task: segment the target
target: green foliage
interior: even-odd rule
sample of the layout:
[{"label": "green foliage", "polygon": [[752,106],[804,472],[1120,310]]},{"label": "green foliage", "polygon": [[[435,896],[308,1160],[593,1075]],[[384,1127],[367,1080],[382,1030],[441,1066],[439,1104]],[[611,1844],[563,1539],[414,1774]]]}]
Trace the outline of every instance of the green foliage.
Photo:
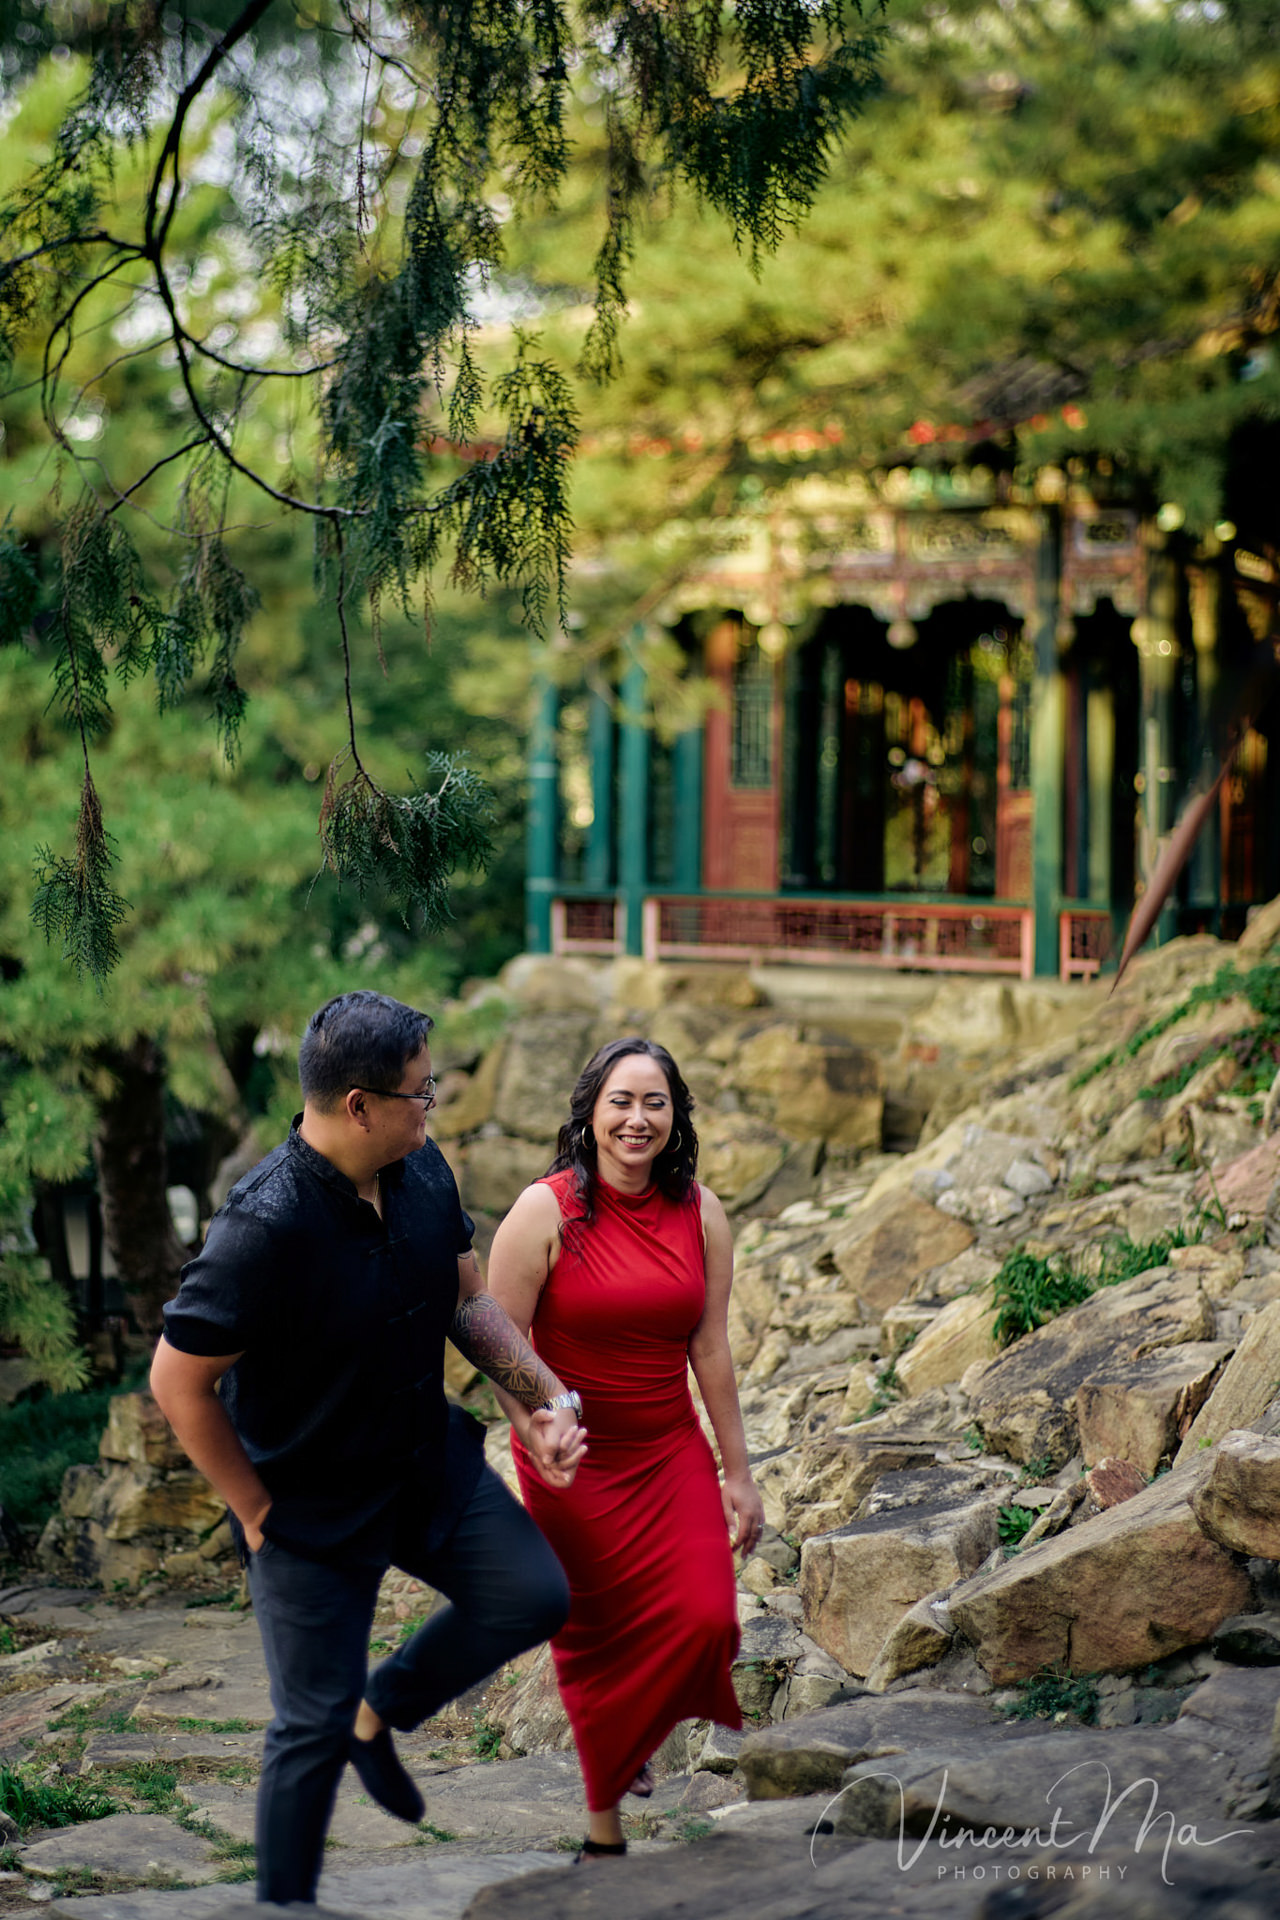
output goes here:
[{"label": "green foliage", "polygon": [[1033,1509],[1015,1505],[1002,1505],[997,1512],[998,1537],[1007,1557],[1017,1552],[1027,1534],[1034,1525],[1038,1516]]},{"label": "green foliage", "polygon": [[1018,1720],[1070,1718],[1084,1725],[1096,1724],[1099,1700],[1096,1677],[1060,1675],[1047,1670],[1017,1685],[1015,1701],[1001,1708],[1006,1718]]},{"label": "green foliage", "polygon": [[484,869],[492,847],[487,828],[494,809],[485,784],[459,759],[431,753],[428,773],[438,781],[434,789],[417,783],[409,796],[394,796],[375,784],[359,761],[345,782],[336,783],[342,760],[334,761],[321,812],[321,835],[325,862],[341,880],[352,882],[361,898],[379,885],[398,906],[406,928],[419,919],[426,931],[435,931],[451,917],[448,878],[458,865]]},{"label": "green foliage", "polygon": [[1175,1247],[1188,1245],[1203,1237],[1201,1233],[1180,1227],[1146,1242],[1136,1242],[1127,1234],[1111,1236],[1104,1244],[1101,1271],[1096,1285],[1103,1286],[1118,1285],[1152,1268],[1166,1264],[1169,1252]]},{"label": "green foliage", "polygon": [[62,1479],[69,1465],[96,1461],[99,1440],[106,1421],[111,1389],[95,1389],[28,1400],[0,1410],[0,1505],[24,1531],[37,1535],[56,1506]]},{"label": "green foliage", "polygon": [[[108,1417],[109,1402],[117,1392],[135,1390],[146,1366],[127,1369],[122,1385],[53,1393],[0,1408],[0,1507],[26,1531],[37,1535],[56,1506],[62,1479],[68,1466],[97,1461],[99,1440]],[[0,1283],[5,1269],[0,1267]]]},{"label": "green foliage", "polygon": [[[289,515],[317,527],[320,583],[339,619],[349,669],[349,625],[362,598],[376,638],[386,607],[431,599],[431,576],[449,552],[456,586],[510,588],[535,632],[564,621],[570,532],[569,469],[579,430],[568,375],[517,328],[477,351],[478,301],[492,278],[499,308],[513,306],[502,278],[512,232],[556,201],[584,135],[577,95],[598,103],[604,154],[597,263],[574,298],[596,303],[581,359],[597,376],[611,371],[640,220],[674,187],[721,211],[753,260],[809,209],[837,138],[876,87],[881,34],[850,0],[765,0],[734,10],[494,1],[486,6],[393,4],[359,22],[344,5],[286,21],[260,0],[227,17],[218,0],[186,8],[178,37],[162,10],[126,1],[102,24],[70,26],[82,63],[32,62],[44,31],[24,20],[6,71],[20,75],[0,188],[0,363],[13,366],[10,396],[38,392],[30,444],[57,447],[58,479],[34,479],[63,555],[54,600],[56,700],[87,748],[108,727],[108,673],[150,676],[161,710],[172,710],[207,657],[207,697],[226,758],[232,757],[248,698],[237,662],[258,598],[249,528]],[[457,781],[448,803],[457,830],[440,832],[420,789],[396,800],[361,761],[348,674],[345,732],[356,772],[326,813],[326,860],[341,873],[376,849],[366,880],[437,920],[453,857],[471,858],[485,836],[478,783]],[[125,894],[114,885],[102,820],[85,806],[75,856],[42,849],[39,924],[98,980],[116,965]],[[33,550],[11,540],[0,555],[0,624],[19,633],[35,618]],[[111,434],[88,453],[120,392],[133,414],[149,375],[166,390],[145,436]],[[149,519],[188,549],[153,566],[142,551]]]},{"label": "green foliage", "polygon": [[1260,1026],[1218,1037],[1215,1043],[1156,1085],[1143,1090],[1142,1097],[1163,1097],[1182,1088],[1196,1071],[1210,1059],[1241,1046],[1257,1052],[1255,1057],[1265,1065],[1266,1049],[1274,1047],[1272,1074],[1280,1057],[1280,964],[1267,960],[1241,973],[1232,961],[1220,966],[1210,981],[1197,983],[1182,1001],[1136,1031],[1123,1046],[1106,1051],[1071,1080],[1071,1089],[1078,1089],[1123,1060],[1134,1059],[1149,1044],[1201,1007],[1221,1004],[1241,996],[1260,1017]]},{"label": "green foliage", "polygon": [[[22,1350],[39,1380],[61,1394],[83,1387],[89,1376],[88,1361],[76,1343],[75,1318],[66,1293],[50,1276],[46,1263],[33,1252],[11,1248],[0,1254],[0,1338]],[[32,1463],[28,1472],[42,1485],[47,1462]],[[0,1465],[0,1486],[10,1478],[10,1468]]]},{"label": "green foliage", "polygon": [[483,1716],[477,1716],[474,1723],[472,1742],[472,1750],[478,1760],[485,1762],[495,1761],[499,1756],[503,1737],[503,1731],[500,1725],[489,1721]]},{"label": "green foliage", "polygon": [[82,1780],[61,1778],[50,1780],[39,1779],[30,1767],[2,1765],[0,1769],[0,1810],[15,1822],[23,1834],[37,1828],[60,1828],[107,1817],[119,1810],[117,1802]]},{"label": "green foliage", "polygon": [[1059,1259],[1034,1255],[1020,1247],[1009,1252],[993,1282],[993,1295],[997,1310],[992,1330],[997,1344],[1004,1347],[1085,1298],[1093,1291],[1094,1283]]},{"label": "green foliage", "polygon": [[[1037,1256],[1020,1246],[1010,1251],[991,1285],[997,1310],[992,1332],[999,1346],[1006,1346],[1069,1308],[1079,1304],[1100,1287],[1119,1285],[1154,1267],[1165,1265],[1171,1249],[1203,1239],[1203,1223],[1194,1223],[1139,1244],[1125,1234],[1110,1235],[1104,1243],[1099,1271],[1092,1276],[1063,1256]],[[1048,1461],[1031,1463],[1027,1470],[1048,1468]]]}]

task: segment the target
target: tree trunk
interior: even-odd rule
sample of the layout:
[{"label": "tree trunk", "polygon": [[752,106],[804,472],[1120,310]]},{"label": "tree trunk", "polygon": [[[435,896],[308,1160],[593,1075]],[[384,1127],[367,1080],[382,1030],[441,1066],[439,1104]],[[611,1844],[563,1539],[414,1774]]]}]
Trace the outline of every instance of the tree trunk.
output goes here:
[{"label": "tree trunk", "polygon": [[94,1145],[105,1240],[118,1270],[121,1287],[141,1330],[156,1335],[161,1327],[161,1306],[175,1293],[179,1271],[188,1256],[174,1229],[168,1207],[164,1109],[165,1067],[162,1050],[150,1036],[139,1035],[125,1048],[100,1048],[95,1058],[113,1076],[113,1092],[100,1104]]}]

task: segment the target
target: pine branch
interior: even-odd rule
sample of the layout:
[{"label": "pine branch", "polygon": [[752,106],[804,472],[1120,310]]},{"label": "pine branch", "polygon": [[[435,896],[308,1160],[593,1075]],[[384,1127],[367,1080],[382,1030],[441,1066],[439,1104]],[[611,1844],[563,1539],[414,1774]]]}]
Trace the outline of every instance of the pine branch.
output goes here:
[{"label": "pine branch", "polygon": [[119,962],[121,952],[115,933],[128,914],[128,902],[113,889],[110,879],[113,861],[96,791],[86,763],[73,859],[59,856],[46,846],[38,847],[33,864],[36,887],[29,915],[48,943],[61,942],[61,954],[81,977],[87,973],[101,990],[106,978]]},{"label": "pine branch", "polygon": [[427,755],[427,780],[437,779],[436,788],[415,779],[408,795],[391,795],[377,785],[358,762],[344,781],[340,775],[352,756],[349,747],[332,762],[320,816],[323,867],[354,886],[361,898],[375,883],[385,888],[395,902],[406,927],[413,927],[415,915],[427,932],[438,930],[452,918],[448,883],[456,868],[484,869],[491,854],[492,797],[485,783],[458,758],[437,753]]}]

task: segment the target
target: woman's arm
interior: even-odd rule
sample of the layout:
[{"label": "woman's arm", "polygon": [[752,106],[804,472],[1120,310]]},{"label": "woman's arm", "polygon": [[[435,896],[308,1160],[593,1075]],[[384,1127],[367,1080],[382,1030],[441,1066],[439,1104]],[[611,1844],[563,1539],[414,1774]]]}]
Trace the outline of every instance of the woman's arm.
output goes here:
[{"label": "woman's arm", "polygon": [[[542,1290],[560,1251],[560,1210],[554,1192],[541,1182],[524,1189],[499,1227],[489,1253],[488,1291],[503,1308],[513,1324],[527,1339]],[[522,1443],[536,1457],[536,1423],[545,1423],[549,1417],[533,1410],[495,1382],[494,1392]],[[561,1424],[572,1419],[567,1415],[560,1415]],[[586,1431],[575,1427],[575,1436]]]},{"label": "woman's arm", "polygon": [[734,1534],[731,1547],[751,1550],[758,1544],[764,1524],[763,1504],[750,1472],[735,1375],[729,1346],[727,1320],[733,1268],[732,1237],[722,1204],[708,1188],[700,1187],[705,1241],[706,1296],[703,1316],[689,1339],[689,1358],[720,1449],[726,1522]]}]

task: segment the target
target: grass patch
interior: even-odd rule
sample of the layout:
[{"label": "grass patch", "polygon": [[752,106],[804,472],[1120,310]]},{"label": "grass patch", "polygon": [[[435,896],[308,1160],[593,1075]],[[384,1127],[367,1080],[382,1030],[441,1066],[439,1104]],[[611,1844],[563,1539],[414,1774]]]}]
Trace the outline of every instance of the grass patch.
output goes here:
[{"label": "grass patch", "polygon": [[133,1710],[141,1692],[135,1689],[127,1698],[74,1704],[62,1715],[46,1724],[50,1732],[69,1732],[81,1738],[92,1732],[123,1732],[128,1730]]},{"label": "grass patch", "polygon": [[499,1756],[503,1734],[502,1727],[479,1715],[475,1720],[471,1744],[473,1752],[478,1760],[484,1762],[495,1761]]},{"label": "grass patch", "polygon": [[998,1346],[1005,1347],[1105,1287],[1119,1285],[1151,1269],[1165,1265],[1172,1248],[1196,1244],[1204,1238],[1209,1215],[1201,1214],[1196,1220],[1148,1241],[1136,1242],[1126,1234],[1112,1234],[1104,1241],[1100,1269],[1096,1276],[1088,1275],[1062,1255],[1038,1256],[1021,1246],[1010,1251],[992,1284],[996,1313],[992,1331]]},{"label": "grass patch", "polygon": [[1016,1701],[1002,1708],[1006,1718],[1018,1720],[1071,1718],[1084,1725],[1096,1724],[1099,1702],[1096,1680],[1090,1676],[1076,1677],[1045,1672],[1018,1684]]},{"label": "grass patch", "polygon": [[117,1802],[81,1780],[61,1778],[42,1780],[28,1767],[13,1767],[0,1765],[0,1810],[16,1823],[22,1834],[40,1828],[61,1828],[106,1817],[121,1810]]},{"label": "grass patch", "polygon": [[401,1622],[398,1628],[396,1642],[397,1647],[402,1646],[410,1640],[427,1622],[431,1616],[428,1611],[415,1615]]},{"label": "grass patch", "polygon": [[178,1776],[175,1770],[161,1762],[140,1761],[114,1770],[114,1777],[132,1798],[142,1801],[150,1811],[169,1815],[178,1804],[177,1795]]},{"label": "grass patch", "polygon": [[427,1821],[423,1821],[416,1830],[417,1844],[424,1845],[440,1844],[456,1842],[459,1835],[448,1830],[438,1827]]},{"label": "grass patch", "polygon": [[997,1310],[992,1331],[998,1346],[1005,1347],[1087,1297],[1094,1291],[1095,1282],[1075,1269],[1069,1262],[1031,1254],[1021,1246],[1010,1252],[993,1282],[993,1296]]},{"label": "grass patch", "polygon": [[222,1884],[233,1884],[250,1882],[256,1878],[256,1862],[253,1858],[230,1863],[216,1875],[216,1882]]},{"label": "grass patch", "polygon": [[997,1515],[998,1538],[1007,1558],[1019,1551],[1026,1535],[1035,1524],[1038,1516],[1034,1510],[1016,1505],[1007,1505],[999,1508]]},{"label": "grass patch", "polygon": [[[211,1845],[216,1858],[228,1864],[232,1871],[218,1874],[219,1880],[252,1878],[254,1869],[255,1849],[253,1841],[239,1839],[220,1828],[206,1816],[202,1816],[178,1791],[179,1777],[175,1769],[160,1762],[143,1761],[118,1769],[114,1775],[131,1799],[142,1803],[148,1811],[163,1815],[180,1827],[199,1836]],[[252,1769],[245,1769],[241,1777],[254,1778]]]},{"label": "grass patch", "polygon": [[715,1831],[713,1823],[699,1816],[689,1816],[675,1830],[676,1837],[682,1842],[691,1843],[705,1838]]},{"label": "grass patch", "polygon": [[1142,1049],[1199,1007],[1221,1003],[1240,995],[1259,1016],[1259,1025],[1217,1037],[1178,1069],[1142,1091],[1142,1097],[1163,1098],[1185,1086],[1195,1072],[1212,1059],[1232,1052],[1240,1063],[1246,1080],[1241,1089],[1245,1093],[1266,1090],[1280,1063],[1280,963],[1265,962],[1241,974],[1232,962],[1220,967],[1211,981],[1195,986],[1180,1004],[1137,1031],[1125,1045],[1109,1050],[1073,1078],[1069,1086],[1075,1091],[1120,1061],[1135,1058]]},{"label": "grass patch", "polygon": [[186,1602],[186,1611],[203,1608],[227,1606],[237,1611],[244,1611],[243,1605],[240,1600],[240,1591],[238,1587],[232,1587],[212,1594],[191,1596]]}]

